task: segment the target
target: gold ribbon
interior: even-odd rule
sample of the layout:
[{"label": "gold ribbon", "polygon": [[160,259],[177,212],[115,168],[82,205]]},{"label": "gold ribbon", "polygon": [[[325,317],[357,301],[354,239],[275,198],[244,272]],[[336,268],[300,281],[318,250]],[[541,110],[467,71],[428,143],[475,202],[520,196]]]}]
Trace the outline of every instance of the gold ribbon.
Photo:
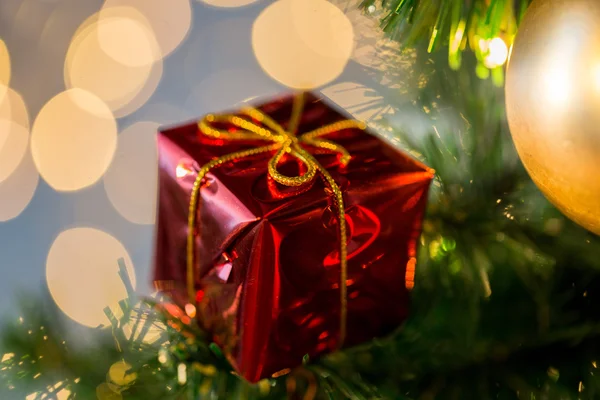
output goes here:
[{"label": "gold ribbon", "polygon": [[[365,129],[366,125],[362,122],[351,120],[342,120],[319,128],[296,137],[296,134],[304,106],[304,94],[298,94],[294,98],[289,126],[287,131],[271,118],[259,110],[251,107],[243,108],[240,114],[250,118],[250,120],[238,115],[229,114],[217,115],[210,114],[203,118],[198,124],[201,133],[211,138],[227,141],[264,141],[267,145],[232,153],[216,158],[202,166],[194,183],[189,206],[187,248],[187,289],[190,301],[195,305],[194,241],[199,192],[204,176],[214,168],[226,163],[265,153],[275,152],[268,164],[268,173],[276,182],[285,186],[296,187],[312,183],[318,172],[334,195],[335,206],[339,223],[340,261],[341,268],[340,277],[340,339],[337,346],[343,345],[346,333],[347,299],[347,236],[344,206],[342,192],[330,174],[301,144],[339,154],[339,162],[344,166],[350,161],[350,153],[340,145],[322,137],[341,130],[354,128]],[[293,176],[282,175],[278,170],[278,165],[286,153],[306,166],[304,174]],[[213,127],[212,123],[227,123],[240,129],[232,132]],[[258,121],[258,125],[251,120]]]}]

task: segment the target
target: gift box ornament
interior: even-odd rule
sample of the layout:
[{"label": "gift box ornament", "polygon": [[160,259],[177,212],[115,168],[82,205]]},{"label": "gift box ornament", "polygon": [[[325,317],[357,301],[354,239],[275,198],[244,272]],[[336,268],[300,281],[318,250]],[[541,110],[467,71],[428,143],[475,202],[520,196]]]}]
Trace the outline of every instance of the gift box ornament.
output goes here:
[{"label": "gift box ornament", "polygon": [[313,357],[390,333],[407,318],[410,291],[414,283],[416,253],[432,170],[367,132],[363,123],[346,118],[313,94],[298,94],[230,114],[208,115],[200,121],[162,130],[159,134],[159,196],[155,274],[156,287],[172,291],[174,297],[196,305],[198,320],[210,332],[238,373],[252,382],[281,373],[300,364],[306,354]]}]

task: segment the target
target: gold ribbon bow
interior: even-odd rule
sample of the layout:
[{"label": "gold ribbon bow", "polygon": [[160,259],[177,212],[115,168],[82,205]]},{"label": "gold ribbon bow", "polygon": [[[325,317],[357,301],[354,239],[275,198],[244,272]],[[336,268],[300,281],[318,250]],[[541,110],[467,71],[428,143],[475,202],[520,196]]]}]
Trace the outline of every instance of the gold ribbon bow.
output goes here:
[{"label": "gold ribbon bow", "polygon": [[[223,164],[264,153],[276,152],[268,162],[268,174],[280,185],[297,187],[311,183],[318,172],[333,193],[339,224],[340,258],[341,271],[340,276],[340,299],[341,303],[340,322],[340,339],[337,346],[343,345],[346,333],[347,295],[347,237],[344,206],[342,192],[330,174],[302,145],[303,144],[338,154],[340,163],[344,166],[350,161],[350,153],[342,146],[321,137],[341,130],[353,128],[365,129],[366,125],[362,122],[351,120],[342,120],[319,128],[296,137],[296,134],[304,106],[304,94],[298,94],[294,98],[290,123],[287,131],[267,115],[255,108],[248,107],[241,109],[241,114],[259,122],[259,124],[238,115],[229,114],[217,115],[210,114],[203,118],[198,124],[201,133],[211,138],[229,141],[244,140],[265,141],[267,145],[232,153],[216,158],[202,166],[194,183],[189,206],[187,248],[187,288],[190,302],[195,303],[194,272],[194,235],[200,186],[206,174],[214,168]],[[297,176],[288,176],[281,174],[278,170],[279,163],[286,153],[306,166],[305,173]],[[236,126],[240,130],[231,132],[213,127],[214,122]]]}]

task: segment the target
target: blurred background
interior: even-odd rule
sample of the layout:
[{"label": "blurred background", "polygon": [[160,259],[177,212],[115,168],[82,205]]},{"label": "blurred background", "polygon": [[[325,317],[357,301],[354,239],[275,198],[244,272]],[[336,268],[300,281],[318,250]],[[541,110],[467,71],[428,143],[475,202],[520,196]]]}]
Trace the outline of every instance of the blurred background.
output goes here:
[{"label": "blurred background", "polygon": [[[312,2],[253,0],[1,0],[0,5],[0,274],[0,317],[18,318],[17,299],[32,293],[48,291],[55,303],[77,325],[94,327],[107,322],[102,309],[125,297],[126,291],[119,276],[117,259],[124,258],[137,291],[150,294],[156,198],[156,159],[155,136],[158,127],[195,119],[208,112],[230,109],[253,99],[278,95],[294,88],[315,88],[352,115],[377,127],[376,121],[399,114],[397,106],[411,101],[411,85],[419,86],[417,80],[404,78],[414,63],[414,53],[400,53],[398,45],[384,38],[374,19],[358,10],[358,1]],[[410,120],[400,120],[418,134],[420,123],[413,114]]]}]

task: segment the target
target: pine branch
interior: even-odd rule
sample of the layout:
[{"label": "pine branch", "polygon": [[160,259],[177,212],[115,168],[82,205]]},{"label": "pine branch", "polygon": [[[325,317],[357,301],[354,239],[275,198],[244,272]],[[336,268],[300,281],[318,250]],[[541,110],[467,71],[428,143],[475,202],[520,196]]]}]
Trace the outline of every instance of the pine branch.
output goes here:
[{"label": "pine branch", "polygon": [[[448,54],[448,61],[450,66],[456,70],[461,66],[463,50],[469,49],[475,53],[478,61],[476,71],[480,78],[487,78],[490,74],[499,85],[503,79],[502,66],[506,60],[505,56],[500,56],[498,52],[503,54],[504,50],[497,38],[502,40],[507,50],[511,46],[519,24],[531,0],[365,0],[360,5],[367,12],[373,13],[379,8],[384,14],[381,20],[381,28],[394,39],[399,41],[407,47],[413,47],[421,41],[426,40],[428,53],[446,47]],[[496,39],[495,44],[491,44],[492,39]]]}]

